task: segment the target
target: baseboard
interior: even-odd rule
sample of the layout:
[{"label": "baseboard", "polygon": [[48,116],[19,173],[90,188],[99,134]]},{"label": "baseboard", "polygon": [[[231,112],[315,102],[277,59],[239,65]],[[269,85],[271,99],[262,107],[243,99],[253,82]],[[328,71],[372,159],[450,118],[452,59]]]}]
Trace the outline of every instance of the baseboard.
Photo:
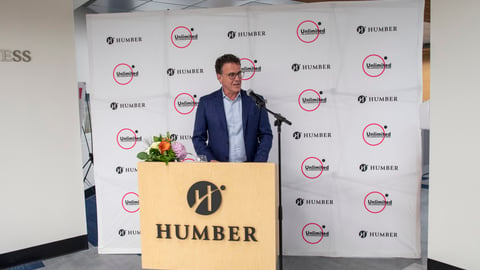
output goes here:
[{"label": "baseboard", "polygon": [[428,258],[427,269],[430,270],[463,270],[465,269],[461,268],[444,263]]},{"label": "baseboard", "polygon": [[96,194],[96,191],[95,186],[92,186],[90,187],[86,189],[85,189],[84,193],[85,199],[87,199],[92,196]]},{"label": "baseboard", "polygon": [[0,254],[0,268],[10,267],[27,263],[31,262],[38,261],[71,253],[82,250],[88,249],[88,242],[87,235],[84,235],[76,237],[37,246],[24,249],[2,254]]}]

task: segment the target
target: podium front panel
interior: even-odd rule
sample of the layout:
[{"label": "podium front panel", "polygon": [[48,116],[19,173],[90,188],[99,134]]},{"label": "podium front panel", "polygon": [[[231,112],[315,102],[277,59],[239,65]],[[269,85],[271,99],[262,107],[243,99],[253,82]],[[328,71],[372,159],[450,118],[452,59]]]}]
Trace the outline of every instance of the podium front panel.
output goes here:
[{"label": "podium front panel", "polygon": [[276,269],[278,252],[277,242],[278,234],[278,186],[276,166],[272,163],[184,163],[172,162],[167,165],[163,163],[140,162],[138,166],[142,257],[142,267],[148,269],[188,269],[195,270]]}]

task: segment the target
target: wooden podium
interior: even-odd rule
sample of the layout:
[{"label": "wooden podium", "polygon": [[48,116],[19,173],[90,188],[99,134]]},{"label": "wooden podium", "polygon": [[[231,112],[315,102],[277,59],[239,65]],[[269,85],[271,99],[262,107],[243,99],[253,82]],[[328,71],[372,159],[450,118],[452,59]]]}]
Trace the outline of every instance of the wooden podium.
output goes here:
[{"label": "wooden podium", "polygon": [[142,268],[149,269],[221,270],[255,270],[276,270],[278,262],[278,231],[277,170],[274,163],[214,163],[200,162],[178,163],[172,162],[167,165],[159,162],[139,162],[138,167],[142,258]]}]

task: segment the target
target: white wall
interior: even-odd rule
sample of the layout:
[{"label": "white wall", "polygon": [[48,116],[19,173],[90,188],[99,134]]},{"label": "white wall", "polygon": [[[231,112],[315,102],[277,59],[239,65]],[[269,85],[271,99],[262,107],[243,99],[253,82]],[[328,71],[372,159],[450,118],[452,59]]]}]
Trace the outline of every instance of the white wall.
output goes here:
[{"label": "white wall", "polygon": [[[77,86],[75,62],[73,12],[72,1],[58,0],[39,1],[35,0],[1,0],[0,11],[0,50],[1,98],[0,114],[2,118],[0,146],[1,150],[0,175],[2,195],[2,206],[0,228],[0,254],[69,238],[86,235],[86,223],[82,180]],[[31,51],[31,62],[17,62],[8,54],[13,50]]]},{"label": "white wall", "polygon": [[79,82],[86,82],[88,88],[89,82],[89,63],[87,35],[86,24],[86,15],[94,12],[84,7],[80,7],[74,10],[75,34],[76,62],[77,60],[77,78]]},{"label": "white wall", "polygon": [[430,259],[467,269],[480,269],[480,237],[478,230],[480,223],[478,196],[480,189],[479,173],[480,133],[480,126],[479,122],[480,110],[478,103],[480,99],[479,65],[480,61],[480,42],[478,14],[480,2],[475,0],[463,1],[436,0],[431,3],[431,122],[431,136],[429,212],[429,224],[428,255]]}]

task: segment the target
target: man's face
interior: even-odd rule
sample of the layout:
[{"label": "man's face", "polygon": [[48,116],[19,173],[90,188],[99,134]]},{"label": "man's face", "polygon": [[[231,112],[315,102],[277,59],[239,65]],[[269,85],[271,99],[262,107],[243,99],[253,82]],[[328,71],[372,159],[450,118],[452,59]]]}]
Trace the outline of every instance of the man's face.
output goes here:
[{"label": "man's face", "polygon": [[233,98],[240,92],[242,79],[241,74],[241,68],[239,64],[233,63],[225,63],[222,68],[222,74],[217,74],[217,78],[221,84],[223,88],[225,95],[229,97],[229,98]]}]

